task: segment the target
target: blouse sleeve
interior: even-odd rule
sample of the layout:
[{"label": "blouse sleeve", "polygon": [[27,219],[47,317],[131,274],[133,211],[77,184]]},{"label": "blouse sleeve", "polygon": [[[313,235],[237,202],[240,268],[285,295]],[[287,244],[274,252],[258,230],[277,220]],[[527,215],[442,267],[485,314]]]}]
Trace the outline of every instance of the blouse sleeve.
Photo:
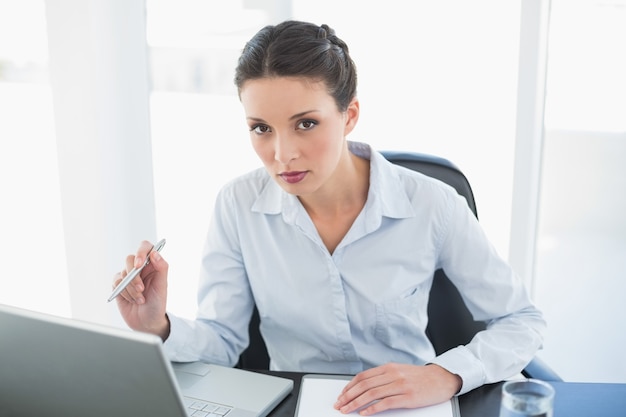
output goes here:
[{"label": "blouse sleeve", "polygon": [[461,196],[451,195],[449,199],[446,224],[440,241],[439,265],[458,289],[475,320],[487,322],[487,329],[478,333],[467,345],[454,348],[438,356],[433,362],[460,376],[464,380],[460,395],[486,383],[494,383],[518,374],[530,361],[541,346],[546,324],[540,311],[533,305],[523,281],[501,257],[489,241],[477,220]]}]

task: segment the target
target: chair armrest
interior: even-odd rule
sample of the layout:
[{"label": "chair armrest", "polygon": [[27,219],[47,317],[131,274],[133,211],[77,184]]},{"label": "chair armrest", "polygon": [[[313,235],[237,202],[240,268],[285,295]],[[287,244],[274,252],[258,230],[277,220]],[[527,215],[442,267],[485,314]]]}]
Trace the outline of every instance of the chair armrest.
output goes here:
[{"label": "chair armrest", "polygon": [[534,357],[532,361],[525,367],[522,373],[525,377],[530,378],[538,379],[546,381],[558,381],[560,382],[564,380],[544,362],[544,361],[537,357]]}]

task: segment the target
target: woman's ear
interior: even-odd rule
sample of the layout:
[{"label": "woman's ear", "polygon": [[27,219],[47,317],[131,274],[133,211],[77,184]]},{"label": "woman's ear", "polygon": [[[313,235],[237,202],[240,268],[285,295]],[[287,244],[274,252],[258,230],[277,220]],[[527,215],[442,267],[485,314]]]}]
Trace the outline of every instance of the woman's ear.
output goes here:
[{"label": "woman's ear", "polygon": [[358,122],[360,110],[358,98],[354,97],[348,106],[345,112],[346,117],[346,121],[344,131],[344,136],[347,136],[354,128]]}]

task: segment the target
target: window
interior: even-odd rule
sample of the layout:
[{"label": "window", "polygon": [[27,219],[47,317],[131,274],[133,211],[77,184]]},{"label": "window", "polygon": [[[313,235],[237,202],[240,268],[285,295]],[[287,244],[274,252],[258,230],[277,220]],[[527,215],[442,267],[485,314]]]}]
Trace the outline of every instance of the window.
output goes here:
[{"label": "window", "polygon": [[552,0],[549,43],[545,124],[535,275],[535,299],[546,315],[549,325],[545,351],[541,354],[565,380],[608,382],[623,382],[626,378],[626,364],[622,359],[622,347],[626,342],[626,333],[619,331],[626,316],[623,296],[626,292],[626,216],[626,169],[623,162],[626,158],[626,50],[626,1],[582,0],[576,1]]}]

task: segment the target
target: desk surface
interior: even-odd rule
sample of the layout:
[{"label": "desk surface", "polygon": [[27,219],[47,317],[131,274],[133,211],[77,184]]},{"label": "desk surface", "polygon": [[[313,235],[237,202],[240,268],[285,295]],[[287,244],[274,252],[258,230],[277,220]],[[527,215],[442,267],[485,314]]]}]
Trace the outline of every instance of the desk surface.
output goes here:
[{"label": "desk surface", "polygon": [[[626,417],[626,384],[551,382],[556,391],[553,417]],[[500,401],[501,383],[483,386],[459,397],[461,417],[498,417]],[[258,371],[292,379],[294,383],[294,388],[292,392],[268,417],[294,417],[300,385],[303,373],[286,372]]]}]

